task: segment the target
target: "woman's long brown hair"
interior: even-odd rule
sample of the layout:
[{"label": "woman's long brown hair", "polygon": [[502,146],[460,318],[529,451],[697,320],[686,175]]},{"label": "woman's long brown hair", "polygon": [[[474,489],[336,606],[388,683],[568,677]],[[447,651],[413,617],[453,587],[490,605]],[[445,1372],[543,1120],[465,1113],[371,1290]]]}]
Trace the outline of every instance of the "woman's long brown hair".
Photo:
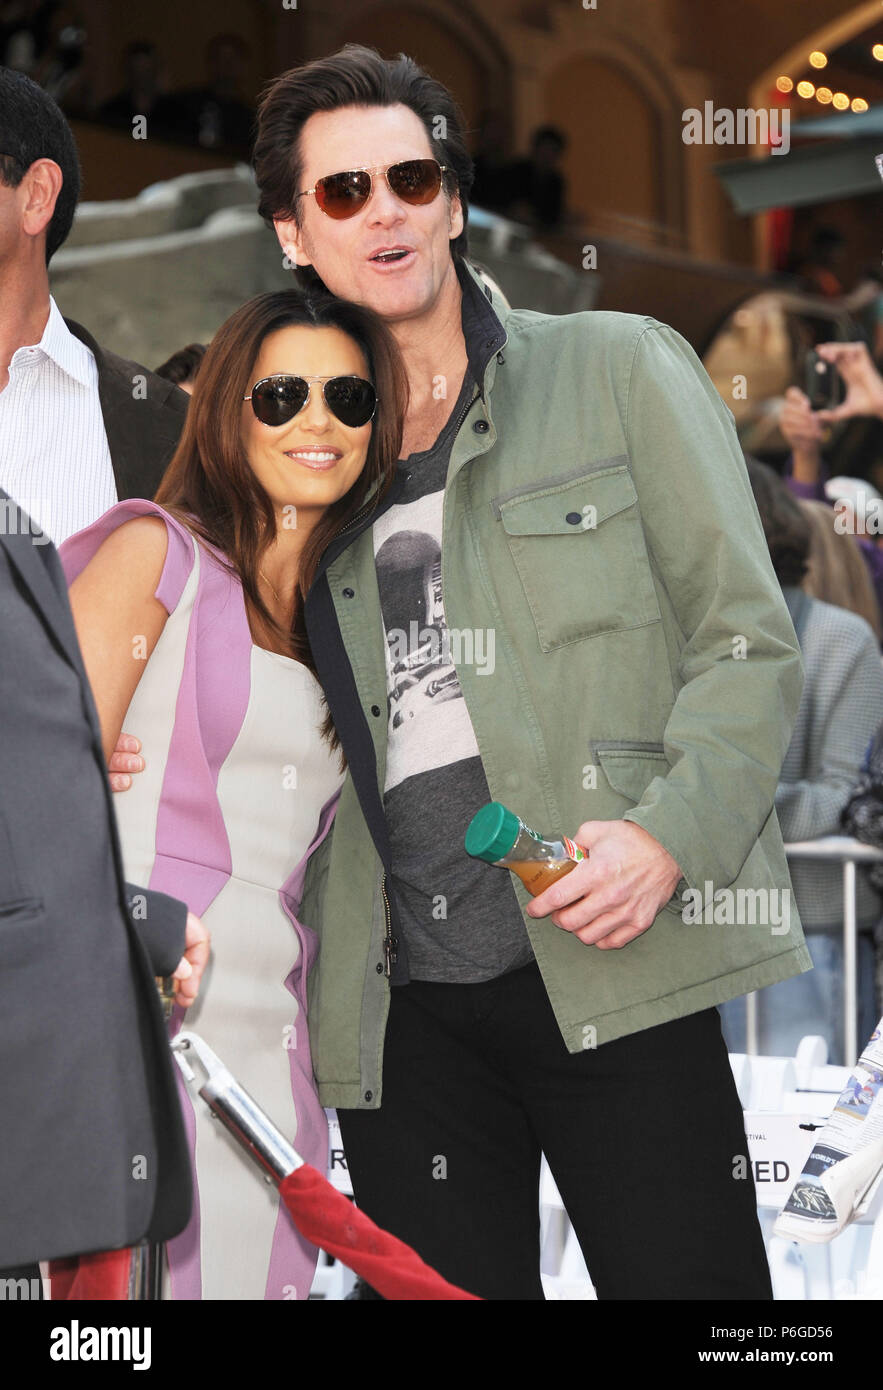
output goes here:
[{"label": "woman's long brown hair", "polygon": [[[304,603],[323,552],[334,537],[369,501],[378,502],[392,482],[401,445],[408,390],[404,367],[391,331],[372,310],[321,292],[288,290],[263,293],[244,304],[219,329],[207,351],[198,374],[181,438],[154,500],[185,523],[190,530],[223,552],[257,615],[291,655],[316,673],[303,616]],[[263,341],[271,333],[292,325],[339,328],[358,344],[365,355],[378,398],[364,469],[348,492],[325,510],[300,553],[295,611],[290,631],[277,622],[261,596],[257,581],[260,559],[277,534],[273,502],[251,469],[241,438],[242,402],[252,384],[251,375]],[[340,744],[328,713],[321,731],[334,749]]]}]

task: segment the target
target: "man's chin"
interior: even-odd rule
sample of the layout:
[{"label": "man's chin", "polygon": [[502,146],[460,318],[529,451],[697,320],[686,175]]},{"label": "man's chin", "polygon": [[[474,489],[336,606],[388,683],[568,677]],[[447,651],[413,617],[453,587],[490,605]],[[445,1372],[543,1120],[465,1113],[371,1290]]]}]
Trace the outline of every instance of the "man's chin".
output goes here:
[{"label": "man's chin", "polygon": [[397,284],[391,281],[365,287],[365,297],[362,302],[372,309],[379,315],[390,322],[418,317],[432,307],[433,300],[432,287],[423,283],[407,282],[403,280]]}]

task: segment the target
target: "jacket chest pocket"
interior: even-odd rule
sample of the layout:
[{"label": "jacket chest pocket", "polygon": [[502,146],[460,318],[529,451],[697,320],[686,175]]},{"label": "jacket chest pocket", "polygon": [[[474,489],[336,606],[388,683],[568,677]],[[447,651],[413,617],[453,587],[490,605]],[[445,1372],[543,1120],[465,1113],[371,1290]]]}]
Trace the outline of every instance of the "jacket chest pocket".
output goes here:
[{"label": "jacket chest pocket", "polygon": [[585,477],[494,501],[535,625],[543,652],[596,635],[644,626],[661,618],[638,510],[637,493],[626,465],[589,473]]}]

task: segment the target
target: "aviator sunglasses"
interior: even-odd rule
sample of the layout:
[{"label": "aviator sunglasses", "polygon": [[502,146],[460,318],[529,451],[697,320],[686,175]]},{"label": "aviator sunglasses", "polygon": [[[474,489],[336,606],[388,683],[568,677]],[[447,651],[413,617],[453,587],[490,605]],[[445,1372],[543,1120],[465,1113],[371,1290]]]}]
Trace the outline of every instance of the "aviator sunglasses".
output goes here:
[{"label": "aviator sunglasses", "polygon": [[378,400],[373,383],[358,376],[310,377],[282,374],[275,374],[261,379],[253,385],[250,394],[243,397],[243,401],[251,401],[253,411],[258,420],[268,426],[276,427],[286,424],[308,404],[312,383],[321,381],[324,400],[329,409],[343,425],[354,428],[367,424],[374,416]]},{"label": "aviator sunglasses", "polygon": [[433,158],[401,161],[387,166],[362,167],[329,175],[319,179],[314,187],[296,195],[296,199],[313,194],[320,209],[332,219],[343,220],[352,217],[366,205],[373,191],[373,176],[382,174],[392,192],[405,203],[412,205],[430,204],[440,192],[443,174],[450,166],[442,166]]}]

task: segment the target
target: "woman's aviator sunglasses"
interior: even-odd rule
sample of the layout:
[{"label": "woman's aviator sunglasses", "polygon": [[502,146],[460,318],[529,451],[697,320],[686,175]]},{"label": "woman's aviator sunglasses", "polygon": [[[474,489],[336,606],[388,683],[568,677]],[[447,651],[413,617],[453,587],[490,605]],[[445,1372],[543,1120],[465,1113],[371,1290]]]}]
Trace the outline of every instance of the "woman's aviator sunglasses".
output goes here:
[{"label": "woman's aviator sunglasses", "polygon": [[352,217],[366,205],[373,191],[373,176],[382,174],[392,192],[403,201],[411,205],[423,205],[431,203],[439,193],[442,183],[442,175],[449,169],[432,158],[403,161],[386,166],[364,167],[329,175],[319,179],[314,187],[295,195],[299,198],[313,194],[320,209],[331,218],[342,220]]},{"label": "woman's aviator sunglasses", "polygon": [[357,376],[311,377],[281,374],[275,374],[258,380],[243,400],[251,402],[255,417],[265,425],[276,427],[286,424],[306,406],[310,397],[311,383],[323,383],[323,397],[328,408],[341,423],[351,428],[362,427],[374,417],[378,399],[372,382]]}]

